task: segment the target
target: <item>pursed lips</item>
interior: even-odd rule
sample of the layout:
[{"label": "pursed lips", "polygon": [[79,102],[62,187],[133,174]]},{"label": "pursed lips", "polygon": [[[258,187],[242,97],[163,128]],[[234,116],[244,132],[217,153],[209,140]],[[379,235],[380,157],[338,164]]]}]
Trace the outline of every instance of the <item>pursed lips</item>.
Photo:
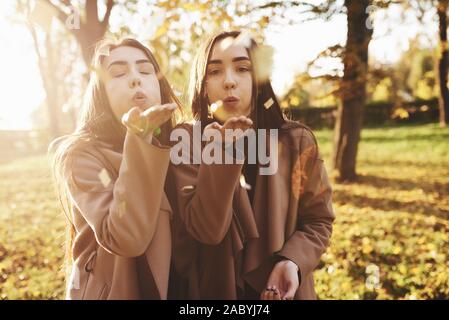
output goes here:
[{"label": "pursed lips", "polygon": [[132,99],[133,103],[135,103],[140,106],[141,106],[147,102],[147,97],[144,93],[140,92],[136,92],[133,96]]}]

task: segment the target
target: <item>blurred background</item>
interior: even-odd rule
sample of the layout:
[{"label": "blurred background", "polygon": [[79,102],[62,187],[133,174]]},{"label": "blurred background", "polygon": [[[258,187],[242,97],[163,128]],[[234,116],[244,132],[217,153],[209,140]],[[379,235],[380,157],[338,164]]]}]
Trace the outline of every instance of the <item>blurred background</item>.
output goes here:
[{"label": "blurred background", "polygon": [[0,252],[0,299],[62,299],[64,295],[64,257],[65,219],[58,202],[51,177],[47,148],[51,139],[74,131],[90,69],[89,65],[95,42],[104,37],[135,37],[152,49],[173,88],[184,102],[190,63],[199,43],[212,31],[237,28],[249,31],[256,40],[273,48],[271,78],[276,93],[286,114],[312,127],[317,136],[334,188],[334,207],[337,215],[331,245],[323,256],[315,274],[317,292],[320,299],[449,299],[449,99],[448,80],[449,48],[447,26],[449,0],[425,0],[245,1],[216,1],[6,0],[0,2]]}]

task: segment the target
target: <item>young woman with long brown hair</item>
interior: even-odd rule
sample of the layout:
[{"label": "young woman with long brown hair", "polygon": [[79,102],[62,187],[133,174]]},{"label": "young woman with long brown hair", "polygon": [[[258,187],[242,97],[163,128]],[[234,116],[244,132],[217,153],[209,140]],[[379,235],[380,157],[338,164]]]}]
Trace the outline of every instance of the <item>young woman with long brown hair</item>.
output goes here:
[{"label": "young woman with long brown hair", "polygon": [[168,136],[173,125],[175,111],[180,105],[150,50],[133,38],[115,42],[106,40],[99,43],[93,61],[93,68],[86,94],[83,113],[76,132],[56,140],[51,147],[54,152],[54,171],[60,197],[69,221],[70,236],[67,245],[67,263],[71,266],[70,277],[67,283],[67,299],[166,299],[171,255],[170,215],[171,209],[164,191],[164,186],[169,160]]},{"label": "young woman with long brown hair", "polygon": [[[313,271],[329,243],[334,217],[331,201],[331,189],[322,158],[319,154],[316,140],[311,130],[300,123],[287,120],[283,115],[268,78],[261,72],[264,66],[260,59],[255,59],[258,47],[255,41],[240,32],[222,32],[210,38],[199,51],[191,72],[190,100],[193,115],[198,122],[191,124],[184,124],[179,127],[188,131],[192,140],[198,127],[203,135],[213,129],[222,133],[227,129],[275,129],[278,133],[277,170],[271,174],[261,174],[263,164],[248,162],[250,154],[246,153],[245,162],[241,164],[194,163],[193,155],[199,150],[192,150],[190,163],[170,164],[169,175],[172,188],[171,195],[176,195],[171,201],[175,214],[173,220],[173,257],[174,267],[170,290],[172,298],[208,299],[315,299],[316,295],[314,290]],[[203,151],[213,141],[200,144]],[[225,139],[220,142],[232,144],[233,140]]]}]

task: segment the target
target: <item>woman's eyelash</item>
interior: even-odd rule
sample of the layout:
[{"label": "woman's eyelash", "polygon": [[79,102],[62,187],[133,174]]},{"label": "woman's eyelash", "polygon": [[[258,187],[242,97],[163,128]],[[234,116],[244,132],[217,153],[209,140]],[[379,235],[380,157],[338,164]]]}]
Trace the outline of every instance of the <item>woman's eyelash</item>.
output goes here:
[{"label": "woman's eyelash", "polygon": [[251,69],[251,67],[249,66],[240,66],[236,68],[240,71],[250,71]]}]

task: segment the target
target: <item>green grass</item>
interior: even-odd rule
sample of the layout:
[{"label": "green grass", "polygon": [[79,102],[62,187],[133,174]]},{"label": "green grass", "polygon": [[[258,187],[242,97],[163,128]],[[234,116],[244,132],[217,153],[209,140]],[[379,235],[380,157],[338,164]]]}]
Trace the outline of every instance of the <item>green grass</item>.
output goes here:
[{"label": "green grass", "polygon": [[23,159],[0,166],[0,299],[53,299],[62,298],[64,293],[64,275],[62,266],[64,253],[65,221],[62,212],[59,208],[57,198],[52,183],[47,156]]},{"label": "green grass", "polygon": [[[364,130],[359,148],[358,166],[359,180],[351,184],[334,184],[334,206],[337,216],[330,248],[326,252],[315,274],[316,288],[320,299],[410,299],[449,298],[449,129],[442,129],[435,125],[391,127]],[[14,161],[0,166],[0,299],[62,299],[64,290],[64,274],[62,270],[65,220],[57,201],[51,181],[47,157],[41,156]],[[330,130],[316,131],[322,153],[329,167],[332,134]],[[380,269],[378,289],[367,288],[365,281],[370,274],[365,271],[368,264],[375,264]]]},{"label": "green grass", "polygon": [[[316,273],[317,290],[320,298],[333,299],[424,299],[449,298],[449,152],[449,129],[442,129],[433,124],[429,125],[367,129],[363,131],[359,151],[357,171],[360,176],[356,183],[348,184],[334,184],[334,206],[337,216],[331,245],[322,259],[321,267]],[[380,272],[380,289],[368,290],[365,284],[367,278],[366,267],[370,264],[378,265]],[[328,166],[330,163],[332,131],[317,131],[321,149]]]}]

